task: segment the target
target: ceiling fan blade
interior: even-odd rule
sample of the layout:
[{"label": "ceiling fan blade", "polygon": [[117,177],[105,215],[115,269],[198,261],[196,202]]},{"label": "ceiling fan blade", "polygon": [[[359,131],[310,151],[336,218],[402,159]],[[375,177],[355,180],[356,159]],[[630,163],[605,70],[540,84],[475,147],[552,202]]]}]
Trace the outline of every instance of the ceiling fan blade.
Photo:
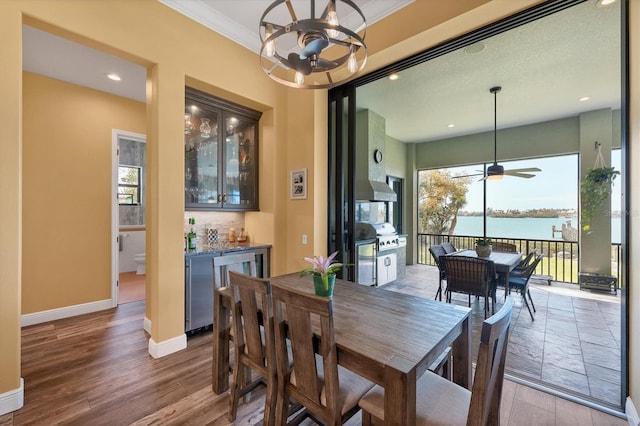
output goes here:
[{"label": "ceiling fan blade", "polygon": [[297,17],[293,8],[293,5],[291,4],[291,0],[285,0],[285,2],[293,22],[297,22]]},{"label": "ceiling fan blade", "polygon": [[305,75],[309,75],[312,70],[311,64],[306,60],[301,59],[298,55],[292,52],[293,53],[289,53],[286,63],[289,67]]},{"label": "ceiling fan blade", "polygon": [[523,178],[531,178],[537,176],[533,174],[531,174],[523,173],[511,170],[512,171],[505,171],[505,175]]},{"label": "ceiling fan blade", "polygon": [[465,175],[460,175],[452,176],[453,179],[458,178],[471,177],[480,176],[484,176],[484,172],[480,172],[482,173],[469,174]]},{"label": "ceiling fan blade", "polygon": [[310,41],[303,49],[300,54],[300,59],[306,59],[313,55],[320,55],[323,49],[324,49],[329,45],[329,41],[324,38],[317,38],[317,39]]},{"label": "ceiling fan blade", "polygon": [[536,167],[532,167],[530,168],[511,169],[508,170],[511,172],[539,172],[542,170]]}]

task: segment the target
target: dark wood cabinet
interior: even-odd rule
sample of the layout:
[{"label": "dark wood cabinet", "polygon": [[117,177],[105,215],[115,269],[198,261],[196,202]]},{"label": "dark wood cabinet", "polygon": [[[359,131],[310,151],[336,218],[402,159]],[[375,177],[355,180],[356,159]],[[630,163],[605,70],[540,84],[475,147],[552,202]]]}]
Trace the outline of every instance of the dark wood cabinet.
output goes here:
[{"label": "dark wood cabinet", "polygon": [[188,87],[185,90],[185,210],[228,210],[235,211],[258,210],[258,121],[262,113]]}]

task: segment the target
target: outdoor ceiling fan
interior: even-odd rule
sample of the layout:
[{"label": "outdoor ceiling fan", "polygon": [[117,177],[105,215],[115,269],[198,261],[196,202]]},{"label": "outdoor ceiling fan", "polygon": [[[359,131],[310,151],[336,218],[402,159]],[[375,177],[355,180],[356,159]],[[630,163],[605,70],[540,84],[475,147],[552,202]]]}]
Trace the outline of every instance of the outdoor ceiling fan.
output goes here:
[{"label": "outdoor ceiling fan", "polygon": [[501,86],[491,87],[490,91],[494,96],[494,163],[486,169],[486,175],[484,171],[478,174],[474,174],[458,177],[479,176],[484,176],[479,180],[501,180],[504,175],[525,178],[531,178],[536,175],[530,172],[539,172],[542,170],[536,167],[505,170],[503,166],[497,163],[497,93],[501,91]]}]

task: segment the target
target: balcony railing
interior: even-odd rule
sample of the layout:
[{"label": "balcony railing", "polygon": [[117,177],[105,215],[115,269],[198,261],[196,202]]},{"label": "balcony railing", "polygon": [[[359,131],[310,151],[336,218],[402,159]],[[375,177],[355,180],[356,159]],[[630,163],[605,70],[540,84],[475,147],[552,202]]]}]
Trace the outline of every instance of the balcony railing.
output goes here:
[{"label": "balcony railing", "polygon": [[[545,253],[544,257],[536,269],[536,274],[547,275],[551,276],[552,280],[578,284],[579,247],[577,242],[557,240],[523,239],[511,238],[505,238],[489,236],[492,241],[514,244],[520,253],[527,253],[536,248],[539,253]],[[477,236],[430,234],[419,233],[417,244],[418,264],[436,265],[429,251],[429,246],[447,241],[451,242],[457,249],[474,248]],[[621,243],[611,243],[611,274],[618,279],[618,285],[622,284],[620,277],[620,269]]]}]

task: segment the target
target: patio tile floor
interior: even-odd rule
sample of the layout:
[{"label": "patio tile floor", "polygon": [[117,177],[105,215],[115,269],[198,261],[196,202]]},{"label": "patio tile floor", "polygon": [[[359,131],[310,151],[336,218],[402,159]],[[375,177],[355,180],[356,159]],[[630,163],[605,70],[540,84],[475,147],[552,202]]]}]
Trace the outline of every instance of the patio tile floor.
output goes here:
[{"label": "patio tile floor", "polygon": [[[506,367],[507,373],[596,403],[616,408],[620,406],[621,360],[621,311],[620,296],[593,291],[581,291],[577,285],[552,281],[550,287],[546,278],[534,276],[529,286],[536,310],[533,322],[518,293],[512,293],[514,304]],[[404,292],[434,299],[438,286],[438,271],[436,267],[427,265],[408,265],[405,277],[381,287],[386,290]],[[473,310],[473,340],[474,360],[477,352],[480,326],[484,318],[483,300],[472,298],[471,303]],[[454,303],[467,306],[468,296],[455,293],[452,298]],[[504,292],[498,289],[496,309],[499,309],[504,299]]]}]

